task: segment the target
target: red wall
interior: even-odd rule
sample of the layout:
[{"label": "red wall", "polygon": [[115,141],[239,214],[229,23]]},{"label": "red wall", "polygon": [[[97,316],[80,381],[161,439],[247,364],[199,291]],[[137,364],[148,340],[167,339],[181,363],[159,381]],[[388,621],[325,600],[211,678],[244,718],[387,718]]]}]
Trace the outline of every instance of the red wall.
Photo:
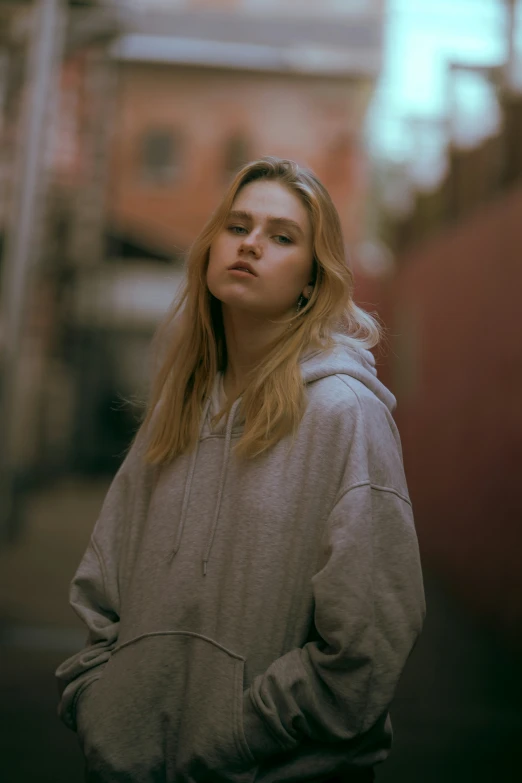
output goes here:
[{"label": "red wall", "polygon": [[461,599],[491,625],[522,640],[522,188],[474,214],[472,218],[398,259],[398,272],[391,285],[387,305],[393,337],[389,365],[393,390],[398,398],[397,420],[403,441],[405,462],[425,565],[440,573]]}]

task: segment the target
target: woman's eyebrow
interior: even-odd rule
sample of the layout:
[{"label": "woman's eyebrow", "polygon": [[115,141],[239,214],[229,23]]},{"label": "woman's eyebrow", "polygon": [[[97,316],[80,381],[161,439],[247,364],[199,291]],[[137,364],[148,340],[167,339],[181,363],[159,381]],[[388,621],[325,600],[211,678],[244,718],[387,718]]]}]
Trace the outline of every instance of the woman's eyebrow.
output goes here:
[{"label": "woman's eyebrow", "polygon": [[277,217],[271,216],[267,216],[267,220],[270,224],[280,226],[282,227],[285,226],[294,230],[302,237],[304,236],[303,230],[299,224],[295,221],[289,218]]},{"label": "woman's eyebrow", "polygon": [[228,219],[240,219],[248,221],[252,221],[252,214],[246,211],[238,210],[233,210],[229,212]]},{"label": "woman's eyebrow", "polygon": [[[267,215],[266,219],[269,224],[273,226],[278,226],[282,227],[285,226],[295,231],[302,237],[304,237],[304,232],[300,225],[295,221],[289,218]],[[250,212],[242,210],[231,210],[229,214],[229,219],[235,219],[253,222],[253,216]]]}]

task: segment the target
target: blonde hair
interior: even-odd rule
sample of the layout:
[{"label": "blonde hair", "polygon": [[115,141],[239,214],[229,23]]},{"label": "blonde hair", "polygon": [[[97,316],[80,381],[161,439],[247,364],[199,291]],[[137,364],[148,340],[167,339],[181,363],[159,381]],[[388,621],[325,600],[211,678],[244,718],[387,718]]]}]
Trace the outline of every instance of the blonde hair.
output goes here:
[{"label": "blonde hair", "polygon": [[[380,341],[380,327],[375,319],[353,302],[353,275],[346,262],[344,244],[339,216],[328,192],[312,172],[289,160],[267,156],[243,167],[232,181],[222,201],[193,244],[188,254],[186,282],[153,340],[163,355],[153,384],[147,411],[142,427],[147,430],[146,460],[153,464],[162,464],[194,447],[197,442],[204,403],[211,393],[217,371],[226,369],[227,354],[220,302],[209,292],[206,279],[210,247],[215,238],[223,229],[236,197],[243,187],[256,180],[276,180],[297,195],[308,210],[312,227],[313,247],[314,287],[310,298],[301,310],[287,320],[286,330],[271,346],[264,359],[250,374],[242,394],[240,412],[245,426],[237,447],[237,454],[252,457],[265,451],[288,435],[295,433],[303,415],[306,401],[299,361],[304,349],[312,345],[326,349],[333,346],[332,333],[343,331],[355,346],[373,348]],[[229,413],[231,406],[230,402],[223,413]]]}]

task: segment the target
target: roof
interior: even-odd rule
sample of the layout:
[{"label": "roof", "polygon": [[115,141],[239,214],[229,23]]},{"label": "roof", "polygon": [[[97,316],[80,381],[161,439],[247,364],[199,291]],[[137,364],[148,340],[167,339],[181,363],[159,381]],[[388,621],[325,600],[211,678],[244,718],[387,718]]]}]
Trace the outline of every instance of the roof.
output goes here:
[{"label": "roof", "polygon": [[160,62],[200,66],[308,73],[328,73],[347,76],[357,74],[374,76],[380,71],[382,52],[383,19],[374,15],[365,15],[335,18],[304,18],[274,17],[235,12],[189,11],[172,11],[143,14],[132,14],[122,17],[122,35],[113,48],[113,55],[120,60],[139,62]]}]

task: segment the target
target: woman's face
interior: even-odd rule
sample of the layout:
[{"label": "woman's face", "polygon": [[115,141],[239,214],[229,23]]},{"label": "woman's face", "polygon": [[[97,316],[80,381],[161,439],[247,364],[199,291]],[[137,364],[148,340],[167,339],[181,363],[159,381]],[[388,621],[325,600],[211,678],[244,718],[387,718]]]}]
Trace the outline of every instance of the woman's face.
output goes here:
[{"label": "woman's face", "polygon": [[299,198],[280,182],[261,179],[248,184],[238,193],[223,229],[215,238],[210,248],[207,283],[212,294],[222,302],[224,308],[247,311],[256,316],[275,319],[294,313],[301,293],[310,296],[313,259],[311,223],[307,210]]}]

